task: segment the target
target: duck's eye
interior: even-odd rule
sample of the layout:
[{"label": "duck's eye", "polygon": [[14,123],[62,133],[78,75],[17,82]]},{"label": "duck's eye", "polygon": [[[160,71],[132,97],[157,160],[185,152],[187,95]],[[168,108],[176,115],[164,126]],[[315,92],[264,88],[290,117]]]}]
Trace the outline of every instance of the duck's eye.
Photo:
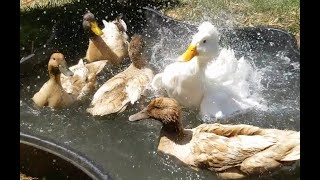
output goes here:
[{"label": "duck's eye", "polygon": [[206,40],[203,40],[203,43],[206,43]]},{"label": "duck's eye", "polygon": [[54,57],[53,60],[56,60]]}]

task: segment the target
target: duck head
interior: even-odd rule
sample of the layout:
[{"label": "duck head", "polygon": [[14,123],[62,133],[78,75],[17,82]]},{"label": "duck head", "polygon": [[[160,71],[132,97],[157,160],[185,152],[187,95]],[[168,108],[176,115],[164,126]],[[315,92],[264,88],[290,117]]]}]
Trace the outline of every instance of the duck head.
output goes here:
[{"label": "duck head", "polygon": [[182,123],[180,118],[181,114],[181,108],[176,100],[175,100],[171,98],[163,97],[159,97],[154,99],[153,99],[146,108],[139,112],[130,116],[128,121],[136,121],[151,118],[160,121],[162,124],[164,129],[169,132],[179,133],[183,133],[183,128]]},{"label": "duck head", "polygon": [[95,16],[90,12],[87,12],[83,17],[83,28],[90,33],[91,36],[99,36],[103,35],[103,33],[101,29],[99,27],[96,18],[95,20]]},{"label": "duck head", "polygon": [[48,65],[48,67],[49,75],[52,76],[60,75],[60,73],[62,73],[66,76],[73,76],[73,72],[70,70],[69,69],[64,57],[65,56],[61,53],[53,53],[50,58]]},{"label": "duck head", "polygon": [[217,56],[219,48],[219,33],[215,26],[214,26],[209,22],[203,22],[198,28],[198,32],[194,35],[191,43],[187,49],[179,58],[180,61],[188,62],[189,61],[195,57],[198,57],[199,61],[209,61],[216,56]]},{"label": "duck head", "polygon": [[141,68],[145,66],[147,62],[146,63],[146,59],[143,55],[144,45],[145,45],[143,39],[141,35],[136,34],[134,35],[133,35],[129,44],[128,49],[128,53],[130,58],[132,62],[137,68]]}]

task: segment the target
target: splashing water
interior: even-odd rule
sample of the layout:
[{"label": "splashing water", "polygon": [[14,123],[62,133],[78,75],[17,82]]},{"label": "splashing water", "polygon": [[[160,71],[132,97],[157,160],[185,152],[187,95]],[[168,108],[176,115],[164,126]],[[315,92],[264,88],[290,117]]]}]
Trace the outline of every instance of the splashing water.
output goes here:
[{"label": "splashing water", "polygon": [[[203,120],[210,119],[207,115],[211,114],[212,115],[222,115],[227,116],[237,111],[253,107],[261,109],[266,109],[263,103],[264,101],[263,97],[261,97],[260,93],[263,88],[260,82],[261,76],[259,70],[255,67],[253,62],[243,57],[238,60],[235,56],[234,51],[231,49],[222,48],[218,57],[209,64],[206,71],[207,81],[209,92],[207,90],[208,97],[203,101],[207,101],[206,106],[203,107]],[[166,66],[176,61],[177,57],[184,51],[183,47],[187,45],[192,36],[186,33],[185,38],[179,39],[174,38],[174,33],[168,29],[159,29],[160,39],[151,47],[151,63],[158,72],[162,72]],[[234,107],[229,103],[225,102],[229,100],[233,101]],[[214,108],[213,104],[217,104],[221,107]]]},{"label": "splashing water", "polygon": [[[212,108],[205,108],[203,115],[199,117],[202,121],[209,122],[217,121],[211,115],[224,116],[225,118],[221,121],[225,123],[245,123],[265,127],[271,127],[284,128],[293,127],[296,129],[300,121],[300,102],[299,85],[300,79],[299,75],[300,71],[299,62],[292,62],[288,55],[289,51],[280,51],[276,54],[267,52],[263,53],[252,50],[243,51],[243,49],[235,50],[221,46],[221,50],[218,58],[208,65],[206,72],[207,80],[210,84],[211,97],[207,99],[208,103],[215,102],[222,105],[216,111]],[[192,36],[195,32],[187,28],[181,31],[178,29],[161,28],[157,29],[158,33],[157,39],[153,39],[149,42],[150,46],[148,50],[151,58],[150,63],[153,67],[156,73],[162,72],[166,66],[176,61],[177,57],[183,53],[191,41]],[[237,46],[243,47],[246,42],[238,42]],[[261,33],[256,39],[262,38]],[[229,100],[229,103],[222,102]],[[210,114],[211,116],[205,115]]]},{"label": "splashing water", "polygon": [[[148,102],[144,100],[129,107],[123,113],[99,118],[92,117],[85,112],[90,101],[84,103],[79,107],[71,107],[63,110],[37,109],[33,107],[31,98],[48,79],[47,68],[43,67],[28,77],[21,76],[22,80],[20,92],[20,129],[29,130],[42,136],[46,136],[66,144],[88,155],[91,159],[106,168],[115,179],[167,179],[171,177],[178,179],[217,179],[214,174],[207,171],[195,171],[178,163],[171,158],[165,158],[156,153],[159,133],[161,126],[157,121],[143,121],[135,123],[128,123],[128,117],[145,106]],[[235,45],[241,50],[222,48],[219,58],[208,66],[207,77],[215,82],[215,92],[228,92],[238,101],[242,110],[231,115],[227,118],[222,122],[237,124],[244,123],[266,128],[293,129],[300,130],[300,98],[299,89],[300,78],[299,74],[300,70],[299,62],[293,62],[285,51],[279,51],[276,55],[263,50],[264,53],[247,50],[246,47],[250,47],[245,39],[239,39],[240,43]],[[195,33],[192,29],[166,28],[166,22],[164,27],[154,29],[143,34],[146,38],[147,49],[150,59],[150,63],[156,73],[162,72],[167,65],[175,61],[177,57],[183,53],[191,41],[191,37]],[[203,122],[199,120],[213,122],[212,118],[199,117],[194,111],[184,110],[182,116],[185,128],[193,128]],[[111,69],[107,72],[103,72],[98,78],[99,86],[116,74],[126,68],[128,63],[118,68]],[[151,99],[152,94],[146,98]],[[156,36],[152,32],[157,31]],[[79,54],[78,50],[74,54]],[[179,27],[183,28],[180,23]]]},{"label": "splashing water", "polygon": [[208,65],[206,72],[207,82],[208,86],[204,101],[205,103],[201,107],[201,112],[204,116],[204,120],[207,121],[211,119],[210,116],[214,115],[217,119],[237,112],[241,113],[241,111],[253,107],[257,109],[266,110],[263,97],[260,94],[262,87],[261,82],[261,74],[252,64],[254,63],[242,57],[238,60],[235,56],[232,49],[223,48],[220,52],[219,56]]}]

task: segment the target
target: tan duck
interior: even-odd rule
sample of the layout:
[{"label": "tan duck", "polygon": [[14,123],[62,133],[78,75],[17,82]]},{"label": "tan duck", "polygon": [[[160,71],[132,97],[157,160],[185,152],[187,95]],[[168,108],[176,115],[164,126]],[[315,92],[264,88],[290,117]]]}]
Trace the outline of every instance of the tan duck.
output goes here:
[{"label": "tan duck", "polygon": [[122,19],[118,18],[112,22],[108,22],[103,19],[103,23],[105,27],[101,30],[98,26],[98,24],[93,14],[88,11],[83,17],[83,28],[89,32],[89,43],[85,59],[90,62],[101,60],[109,60],[113,65],[117,65],[121,63],[124,58],[128,56],[128,37],[126,33],[127,27],[125,23]]},{"label": "tan duck", "polygon": [[181,114],[181,110],[179,105],[175,99],[161,97],[153,100],[150,103],[145,109],[129,117],[130,122],[143,119],[152,118],[158,120],[163,124],[158,150],[163,153],[176,157],[181,161],[195,169],[202,168],[216,172],[219,177],[223,179],[241,179],[250,175],[263,174],[270,171],[274,171],[283,166],[292,164],[296,162],[299,163],[300,157],[300,132],[287,130],[267,129],[263,129],[254,126],[241,124],[237,125],[207,124],[202,124],[195,128],[191,129],[184,129],[180,118]]},{"label": "tan duck", "polygon": [[97,86],[97,76],[103,69],[108,61],[108,60],[97,61],[95,62],[85,64],[81,58],[77,65],[75,65],[69,68],[74,74],[73,76],[66,76],[62,74],[61,75],[61,82],[62,86],[66,92],[73,95],[77,100],[81,100],[88,95],[93,93]]},{"label": "tan duck", "polygon": [[39,91],[34,95],[32,99],[37,106],[39,107],[48,106],[54,108],[65,107],[71,105],[75,100],[75,99],[72,95],[67,93],[63,88],[61,84],[60,76],[62,72],[65,76],[72,76],[73,72],[69,70],[63,54],[61,53],[53,53],[50,58],[48,65],[48,70],[50,79],[43,85]]},{"label": "tan duck", "polygon": [[98,89],[94,96],[89,108],[86,110],[91,114],[95,116],[102,116],[113,113],[120,112],[125,110],[130,101],[132,105],[138,100],[139,100],[146,88],[150,83],[154,75],[152,70],[147,66],[148,64],[146,58],[143,53],[143,49],[144,45],[141,35],[134,35],[129,45],[129,56],[132,62],[132,63],[127,69],[110,79]]}]

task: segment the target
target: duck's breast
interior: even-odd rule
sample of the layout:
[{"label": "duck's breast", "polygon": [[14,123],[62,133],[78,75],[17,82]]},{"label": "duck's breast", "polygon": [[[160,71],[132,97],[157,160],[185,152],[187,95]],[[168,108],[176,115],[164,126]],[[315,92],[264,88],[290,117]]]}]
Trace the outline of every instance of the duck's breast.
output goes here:
[{"label": "duck's breast", "polygon": [[164,72],[162,77],[162,81],[163,85],[167,92],[170,97],[174,98],[182,105],[186,107],[195,108],[199,108],[203,95],[203,89],[201,77],[200,73],[195,73],[193,68],[183,63],[178,62],[170,65],[166,68]]},{"label": "duck's breast", "polygon": [[128,38],[128,37],[125,32],[120,32],[115,24],[110,22],[107,27],[103,29],[104,34],[101,37],[114,53],[120,58],[127,56],[128,52],[128,46],[127,48],[128,42],[127,44]]}]

